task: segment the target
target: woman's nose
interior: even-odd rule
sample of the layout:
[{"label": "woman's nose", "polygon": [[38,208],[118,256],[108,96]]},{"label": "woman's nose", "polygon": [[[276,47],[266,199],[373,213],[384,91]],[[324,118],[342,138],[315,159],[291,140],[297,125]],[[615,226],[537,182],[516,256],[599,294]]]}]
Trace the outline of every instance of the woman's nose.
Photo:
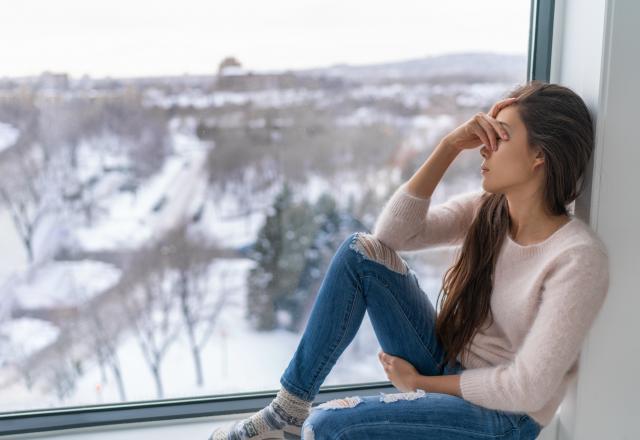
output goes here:
[{"label": "woman's nose", "polygon": [[480,148],[480,153],[483,158],[487,158],[490,154],[490,150],[484,145]]}]

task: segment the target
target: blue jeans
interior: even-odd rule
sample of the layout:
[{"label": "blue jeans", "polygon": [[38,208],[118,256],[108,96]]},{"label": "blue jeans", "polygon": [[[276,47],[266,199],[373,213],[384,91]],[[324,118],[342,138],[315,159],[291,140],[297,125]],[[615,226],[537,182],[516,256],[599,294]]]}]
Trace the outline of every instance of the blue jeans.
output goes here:
[{"label": "blue jeans", "polygon": [[[280,380],[281,386],[304,400],[313,400],[325,378],[356,334],[366,311],[383,351],[407,360],[424,376],[457,374],[465,368],[456,360],[456,366],[443,365],[445,352],[434,331],[436,311],[425,293],[421,289],[415,273],[399,255],[367,233],[355,232],[344,240],[331,260],[297,349]],[[303,425],[302,438],[307,440],[412,439],[536,439],[542,427],[526,413],[495,410],[479,406],[454,395],[419,390],[414,392],[339,399],[314,407]],[[371,240],[375,241],[377,252],[371,253]]]}]

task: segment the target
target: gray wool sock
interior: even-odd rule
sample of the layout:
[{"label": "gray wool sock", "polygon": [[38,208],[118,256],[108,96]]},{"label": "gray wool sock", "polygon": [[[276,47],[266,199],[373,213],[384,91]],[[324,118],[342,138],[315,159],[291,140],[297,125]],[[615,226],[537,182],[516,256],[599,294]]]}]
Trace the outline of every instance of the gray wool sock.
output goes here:
[{"label": "gray wool sock", "polygon": [[312,405],[312,401],[306,401],[287,391],[285,388],[281,387],[276,396],[267,406],[249,417],[240,421],[236,422],[230,427],[216,429],[210,436],[209,440],[226,440],[251,439],[267,433],[283,429],[289,424],[290,431],[297,432],[301,431],[302,425],[308,416]]}]

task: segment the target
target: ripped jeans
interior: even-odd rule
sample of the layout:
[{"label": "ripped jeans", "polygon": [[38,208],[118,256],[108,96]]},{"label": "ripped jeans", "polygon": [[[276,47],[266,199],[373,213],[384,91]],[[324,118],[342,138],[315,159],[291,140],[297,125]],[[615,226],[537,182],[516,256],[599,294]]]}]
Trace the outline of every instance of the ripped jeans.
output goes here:
[{"label": "ripped jeans", "polygon": [[[421,290],[416,275],[398,253],[367,233],[355,232],[346,238],[332,258],[297,349],[280,380],[281,386],[304,400],[313,401],[321,385],[339,357],[354,338],[367,311],[383,352],[406,359],[424,376],[457,374],[465,368],[458,362],[451,368],[443,362],[445,352],[434,332],[436,312],[426,294]],[[413,439],[451,440],[456,439],[536,439],[542,427],[527,414],[489,409],[472,403],[454,395],[418,390],[414,392],[338,399],[313,407],[303,426],[302,438],[306,440]]]}]

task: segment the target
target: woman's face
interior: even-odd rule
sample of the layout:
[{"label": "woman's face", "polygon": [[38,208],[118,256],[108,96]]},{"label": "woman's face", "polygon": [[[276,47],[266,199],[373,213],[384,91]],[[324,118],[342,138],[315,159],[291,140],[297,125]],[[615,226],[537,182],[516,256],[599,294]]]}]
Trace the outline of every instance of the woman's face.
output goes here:
[{"label": "woman's face", "polygon": [[542,183],[543,164],[544,160],[541,150],[531,151],[528,145],[526,128],[519,115],[517,104],[502,108],[496,116],[496,120],[504,127],[509,136],[507,140],[497,137],[497,151],[492,151],[485,146],[481,146],[480,153],[484,159],[483,166],[490,170],[483,173],[482,186],[484,190],[493,193],[506,193],[515,188],[532,186],[533,188]]}]

